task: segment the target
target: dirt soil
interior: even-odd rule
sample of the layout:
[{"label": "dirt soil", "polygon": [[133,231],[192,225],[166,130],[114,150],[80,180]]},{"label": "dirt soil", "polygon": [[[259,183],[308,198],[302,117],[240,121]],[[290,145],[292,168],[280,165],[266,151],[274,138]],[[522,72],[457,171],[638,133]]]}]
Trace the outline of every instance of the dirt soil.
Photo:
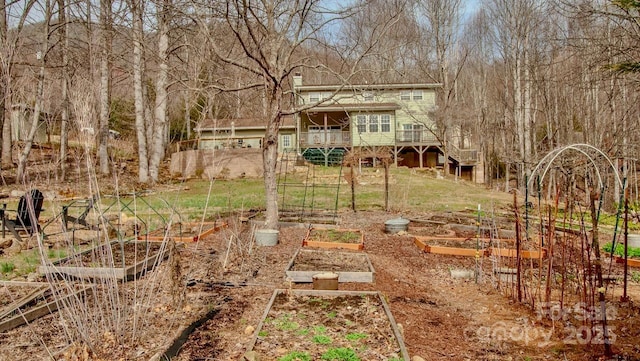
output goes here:
[{"label": "dirt soil", "polygon": [[311,228],[308,237],[305,239],[308,241],[325,242],[346,243],[362,243],[362,236],[359,231],[349,230],[331,229],[327,229]]},{"label": "dirt soil", "polygon": [[[278,288],[311,288],[311,284],[293,284],[286,281],[284,270],[305,237],[306,228],[281,228],[278,246],[258,247],[250,243],[250,227],[230,217],[228,228],[178,248],[177,254],[137,281],[121,285],[124,303],[131,305],[129,313],[121,321],[142,317],[143,322],[135,323],[135,334],[130,328],[122,335],[104,332],[92,348],[78,341],[69,348],[70,339],[64,331],[67,324],[59,311],[24,326],[0,334],[0,360],[44,360],[53,358],[59,360],[159,360],[168,348],[179,351],[171,360],[241,360],[252,340],[273,291]],[[376,271],[375,283],[340,284],[340,289],[380,291],[388,302],[393,316],[400,325],[409,354],[431,360],[603,360],[603,345],[581,336],[586,329],[562,327],[563,321],[550,322],[495,289],[490,277],[481,277],[477,282],[472,278],[452,278],[450,270],[481,268],[486,275],[491,268],[490,260],[437,255],[424,253],[417,248],[410,234],[413,224],[409,224],[409,234],[392,234],[384,233],[384,221],[398,216],[378,211],[341,214],[340,227],[363,230],[365,240],[365,249]],[[629,287],[630,303],[619,303],[620,286],[616,286],[611,306],[617,311],[610,324],[615,331],[614,350],[619,356],[616,360],[638,360],[640,356],[640,310],[636,305],[640,297],[639,284],[631,282]],[[409,218],[430,219],[433,214],[417,214]],[[144,292],[150,292],[139,302],[133,297]],[[440,214],[437,222],[446,222],[446,214]],[[174,341],[185,333],[184,343]],[[619,274],[622,265],[613,265]]]},{"label": "dirt soil", "polygon": [[292,295],[280,293],[275,299],[258,334],[257,341],[253,349],[259,354],[262,360],[275,360],[296,353],[306,353],[313,360],[318,360],[338,348],[350,348],[362,359],[373,361],[394,359],[399,360],[400,348],[380,299],[377,295],[346,295],[335,297]]},{"label": "dirt soil", "polygon": [[120,243],[116,242],[111,244],[110,247],[103,245],[84,252],[76,256],[72,256],[65,262],[61,262],[59,266],[90,267],[103,267],[126,268],[153,256],[157,255],[164,246],[161,242],[147,242],[133,241],[135,242]]},{"label": "dirt soil", "polygon": [[365,257],[361,254],[336,251],[312,250],[305,249],[300,251],[294,260],[291,270],[296,271],[322,271],[345,272],[371,272]]}]

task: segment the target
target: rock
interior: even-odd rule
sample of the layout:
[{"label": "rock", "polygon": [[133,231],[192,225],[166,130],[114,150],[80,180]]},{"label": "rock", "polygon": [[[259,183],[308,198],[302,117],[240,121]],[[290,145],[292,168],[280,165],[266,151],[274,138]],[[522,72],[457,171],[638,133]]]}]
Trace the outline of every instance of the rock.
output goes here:
[{"label": "rock", "polygon": [[0,249],[4,249],[8,248],[12,245],[13,241],[14,240],[10,238],[6,238],[4,239],[0,239]]},{"label": "rock", "polygon": [[245,328],[244,333],[245,335],[249,335],[254,334],[252,333],[256,330],[255,329],[252,325],[250,325]]},{"label": "rock", "polygon": [[243,360],[248,361],[259,361],[260,359],[259,355],[254,351],[249,351],[245,353],[244,356]]},{"label": "rock", "polygon": [[411,361],[427,361],[421,357],[416,355],[417,356],[413,356],[411,359]]}]

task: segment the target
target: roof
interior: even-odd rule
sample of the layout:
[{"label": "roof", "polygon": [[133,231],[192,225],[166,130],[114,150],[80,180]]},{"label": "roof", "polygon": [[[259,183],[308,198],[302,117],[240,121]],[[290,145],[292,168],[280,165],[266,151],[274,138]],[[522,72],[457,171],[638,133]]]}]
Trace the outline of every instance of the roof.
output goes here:
[{"label": "roof", "polygon": [[375,111],[394,110],[402,108],[396,103],[390,102],[386,103],[368,102],[366,103],[348,103],[340,104],[336,103],[332,104],[325,104],[316,106],[312,108],[306,110],[307,113],[312,112],[317,112],[322,111],[326,112],[337,111],[358,111],[362,110],[367,111]]},{"label": "roof", "polygon": [[296,90],[305,92],[312,91],[335,91],[340,89],[347,90],[381,90],[424,89],[434,89],[442,87],[442,84],[438,83],[411,83],[401,84],[397,83],[395,84],[350,84],[346,85],[342,84],[338,85],[305,85],[297,86]]},{"label": "roof", "polygon": [[[265,129],[266,125],[263,118],[236,118],[234,119],[225,118],[221,119],[208,119],[201,122],[196,128],[197,131],[210,130],[220,130],[231,129],[232,127],[237,130],[261,129]],[[280,128],[295,128],[295,122],[293,116],[283,116],[283,122]]]}]

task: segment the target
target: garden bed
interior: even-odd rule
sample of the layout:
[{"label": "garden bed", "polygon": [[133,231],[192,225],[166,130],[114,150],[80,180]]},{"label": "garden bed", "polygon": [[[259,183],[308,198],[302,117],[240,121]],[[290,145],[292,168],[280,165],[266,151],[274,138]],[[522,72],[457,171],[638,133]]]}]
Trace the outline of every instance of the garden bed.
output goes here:
[{"label": "garden bed", "polygon": [[[640,259],[634,258],[628,258],[627,261],[627,265],[631,267],[640,267]],[[615,258],[615,262],[624,265],[624,257],[616,256]]]},{"label": "garden bed", "polygon": [[484,246],[488,239],[478,239],[478,247],[476,250],[476,239],[449,237],[437,237],[439,236],[429,237],[415,236],[414,241],[417,247],[427,253],[461,256],[465,256],[488,255],[489,251]]},{"label": "garden bed", "polygon": [[131,241],[122,243],[115,241],[107,245],[101,245],[77,254],[38,268],[39,272],[44,275],[49,274],[56,276],[66,275],[81,278],[114,278],[120,280],[127,280],[134,279],[152,268],[168,256],[168,247],[162,242],[149,242]]},{"label": "garden bed", "polygon": [[[500,240],[484,238],[466,238],[452,237],[430,236],[415,236],[415,243],[417,247],[427,253],[473,257],[477,255],[482,256],[486,256],[493,255],[501,257],[515,258],[517,254],[515,249],[511,247],[488,247],[489,242],[497,242],[509,244],[513,244],[515,240],[509,239],[500,239]],[[537,259],[546,257],[546,250],[520,250],[520,257],[524,259]]]},{"label": "garden bed", "polygon": [[45,283],[17,282],[0,282],[0,332],[7,331],[55,311],[58,309],[59,305],[64,303],[67,298],[74,297],[84,297],[90,293],[92,289],[91,286],[86,285],[80,286],[73,286],[72,288],[62,287],[56,291],[58,294],[54,295],[49,285]]},{"label": "garden bed", "polygon": [[143,235],[138,235],[138,240],[151,241],[162,241],[171,239],[177,242],[195,242],[208,235],[227,227],[227,222],[217,221],[215,222],[202,222],[180,223],[176,223],[167,228],[155,230]]},{"label": "garden bed", "polygon": [[340,248],[345,249],[360,250],[364,249],[364,235],[360,230],[352,229],[326,228],[311,227],[308,230],[304,240],[303,241],[303,246],[322,248]]},{"label": "garden bed", "polygon": [[[510,248],[501,248],[493,247],[489,249],[489,254],[499,256],[501,257],[516,258],[517,254],[516,249]],[[538,259],[546,257],[546,250],[542,249],[541,251],[533,250],[526,250],[520,249],[520,258],[525,259]]]},{"label": "garden bed", "polygon": [[310,360],[365,360],[369,361],[384,360],[402,360],[409,361],[409,356],[404,346],[404,342],[389,308],[379,292],[288,290],[275,290],[260,323],[248,348],[248,352],[255,352],[260,360]]},{"label": "garden bed", "polygon": [[294,255],[287,267],[286,272],[287,277],[294,282],[311,282],[314,275],[325,272],[332,272],[338,274],[338,282],[373,282],[375,272],[367,254],[361,253],[303,249],[299,249]]}]

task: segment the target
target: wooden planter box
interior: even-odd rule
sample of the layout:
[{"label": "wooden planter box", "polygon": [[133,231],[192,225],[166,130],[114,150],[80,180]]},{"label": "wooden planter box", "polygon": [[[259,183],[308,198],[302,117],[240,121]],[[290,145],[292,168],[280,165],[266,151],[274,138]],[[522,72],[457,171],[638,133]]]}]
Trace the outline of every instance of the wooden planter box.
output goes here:
[{"label": "wooden planter box", "polygon": [[[102,260],[99,255],[105,252],[105,245],[95,247],[78,254],[57,261],[49,265],[39,266],[38,270],[42,275],[69,276],[85,279],[101,278],[112,278],[124,281],[134,279],[151,269],[168,256],[168,247],[161,242],[150,242],[134,241],[124,242],[125,251],[125,258],[128,254],[129,259],[122,263],[122,243],[115,241],[109,244],[113,258],[112,263],[110,259]],[[137,254],[132,253],[137,248]]]},{"label": "wooden planter box", "polygon": [[[627,265],[631,267],[640,267],[640,259],[632,258],[628,258],[627,261]],[[616,256],[615,261],[617,263],[624,264],[624,258],[619,256]]]},{"label": "wooden planter box", "polygon": [[[75,286],[73,292],[67,292],[64,296],[60,295],[56,298],[52,296],[51,290],[49,285],[45,283],[19,282],[8,281],[6,282],[0,282],[0,289],[4,287],[19,288],[27,289],[20,298],[4,306],[0,310],[0,332],[4,332],[49,314],[57,310],[59,304],[63,304],[66,300],[72,297],[85,297],[90,294],[93,288],[89,285]],[[4,293],[0,297],[8,297]]]},{"label": "wooden planter box", "polygon": [[[493,247],[489,249],[490,255],[496,255],[502,257],[508,257],[513,258],[517,257],[516,250],[511,248],[499,248]],[[546,250],[542,249],[541,251],[531,250],[520,250],[520,257],[524,259],[538,259],[546,257]]]},{"label": "wooden planter box", "polygon": [[[297,251],[292,258],[287,267],[286,272],[287,277],[292,281],[298,283],[312,282],[314,275],[325,272],[332,272],[338,274],[338,283],[350,282],[369,283],[374,282],[375,271],[367,254],[363,253],[329,251],[305,249],[303,248]],[[318,260],[315,265],[310,261]],[[328,262],[322,262],[325,257]]]},{"label": "wooden planter box", "polygon": [[[250,353],[256,353],[257,359],[268,360],[276,360],[294,352],[307,353],[311,360],[320,360],[323,354],[337,348],[352,350],[360,360],[371,360],[383,357],[410,360],[401,334],[384,298],[379,292],[367,291],[327,291],[294,289],[286,290],[278,289],[274,292],[256,329],[252,340],[247,349]],[[325,342],[318,342],[321,338]]]},{"label": "wooden planter box", "polygon": [[[364,249],[364,235],[360,230],[352,229],[328,228],[324,228],[310,227],[308,230],[304,240],[303,241],[303,246],[309,247],[326,248],[332,249],[336,248],[358,250]],[[341,242],[339,238],[334,241],[329,241],[325,239],[340,235],[338,234],[343,233],[351,235],[356,234],[358,238],[353,242]],[[326,232],[328,236],[318,237],[318,233],[322,233]]]},{"label": "wooden planter box", "polygon": [[[177,242],[195,242],[204,237],[227,227],[227,222],[193,222],[189,223],[173,223],[169,229],[159,229],[137,237],[138,240],[151,241],[162,241],[171,239]],[[193,232],[192,229],[197,229],[197,232]]]},{"label": "wooden planter box", "polygon": [[418,248],[427,253],[458,256],[475,257],[476,255],[480,256],[484,256],[488,255],[488,250],[483,248],[478,249],[472,248],[467,248],[433,245],[429,244],[430,241],[438,240],[461,241],[468,240],[463,238],[432,237],[427,237],[415,236],[414,242]]}]

